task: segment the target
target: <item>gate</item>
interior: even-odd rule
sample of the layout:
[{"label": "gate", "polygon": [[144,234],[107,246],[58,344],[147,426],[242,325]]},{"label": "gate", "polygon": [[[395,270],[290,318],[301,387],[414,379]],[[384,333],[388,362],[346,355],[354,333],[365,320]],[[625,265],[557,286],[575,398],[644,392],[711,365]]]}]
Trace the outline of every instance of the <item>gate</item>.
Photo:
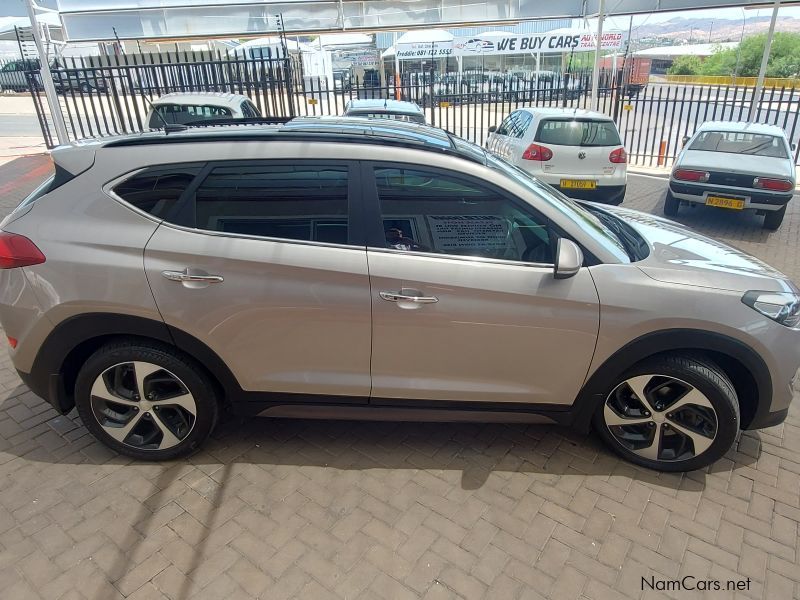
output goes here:
[{"label": "gate", "polygon": [[[172,52],[131,55],[65,58],[58,58],[51,66],[51,73],[70,140],[136,132],[148,129],[146,117],[153,99],[172,92],[220,92],[241,94],[249,97],[264,115],[290,117],[298,114],[296,88],[302,72],[291,57],[274,56],[269,47],[257,56],[250,57],[218,52]],[[41,86],[37,84],[38,70],[27,72],[28,85],[47,146],[52,148],[56,142],[47,123],[48,116]]]}]

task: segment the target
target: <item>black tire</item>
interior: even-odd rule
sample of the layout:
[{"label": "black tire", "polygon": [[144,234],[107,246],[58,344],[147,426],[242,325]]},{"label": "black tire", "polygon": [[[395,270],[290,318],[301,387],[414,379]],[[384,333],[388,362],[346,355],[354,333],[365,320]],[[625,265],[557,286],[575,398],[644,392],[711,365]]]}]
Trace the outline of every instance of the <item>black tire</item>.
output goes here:
[{"label": "black tire", "polygon": [[[687,353],[663,356],[640,363],[623,374],[611,389],[607,390],[593,417],[594,429],[608,446],[616,453],[630,462],[655,470],[674,472],[690,471],[703,468],[715,462],[729,450],[735,441],[739,432],[740,414],[738,398],[730,379],[716,364],[702,356]],[[636,376],[657,374],[651,382],[657,382],[656,377],[674,378],[691,386],[708,400],[716,416],[715,436],[710,444],[703,452],[684,459],[662,460],[663,450],[659,454],[659,460],[653,460],[643,457],[625,445],[611,432],[604,415],[607,402],[626,381]],[[662,409],[664,415],[670,415],[668,405]],[[676,421],[666,421],[667,425]]]},{"label": "black tire", "polygon": [[786,205],[785,205],[776,211],[770,211],[766,212],[763,223],[763,228],[767,230],[774,231],[780,227],[784,219],[786,211]]},{"label": "black tire", "polygon": [[[115,451],[135,459],[153,461],[167,460],[185,456],[193,452],[207,439],[217,422],[220,409],[220,401],[214,384],[201,368],[189,357],[173,347],[155,342],[132,340],[114,342],[104,345],[89,357],[79,372],[75,388],[75,399],[78,412],[85,426],[98,440]],[[114,439],[100,423],[92,407],[91,391],[96,379],[108,369],[118,364],[139,361],[158,366],[175,375],[186,388],[193,398],[196,409],[196,414],[190,431],[178,444],[165,449],[141,449]]]},{"label": "black tire", "polygon": [[627,186],[624,184],[619,192],[609,199],[609,204],[617,206],[621,204],[624,200],[626,193]]},{"label": "black tire", "polygon": [[666,192],[663,212],[667,216],[673,217],[677,216],[679,210],[680,204],[680,200],[674,197],[670,190]]}]

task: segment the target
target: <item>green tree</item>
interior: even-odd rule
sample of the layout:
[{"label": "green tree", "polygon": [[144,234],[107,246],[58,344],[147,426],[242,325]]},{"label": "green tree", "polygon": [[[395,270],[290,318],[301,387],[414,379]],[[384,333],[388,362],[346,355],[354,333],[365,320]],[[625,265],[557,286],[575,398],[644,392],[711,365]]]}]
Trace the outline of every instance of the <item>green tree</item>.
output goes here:
[{"label": "green tree", "polygon": [[671,75],[695,75],[699,73],[702,65],[700,59],[696,56],[687,55],[689,56],[681,56],[675,59],[670,67],[668,68],[667,73]]},{"label": "green tree", "polygon": [[[700,74],[705,75],[722,75],[757,76],[759,70],[766,41],[766,33],[745,38],[738,48],[719,50],[707,58],[701,65]],[[766,75],[772,77],[793,77],[800,74],[800,34],[784,32],[779,32],[774,34]]]}]

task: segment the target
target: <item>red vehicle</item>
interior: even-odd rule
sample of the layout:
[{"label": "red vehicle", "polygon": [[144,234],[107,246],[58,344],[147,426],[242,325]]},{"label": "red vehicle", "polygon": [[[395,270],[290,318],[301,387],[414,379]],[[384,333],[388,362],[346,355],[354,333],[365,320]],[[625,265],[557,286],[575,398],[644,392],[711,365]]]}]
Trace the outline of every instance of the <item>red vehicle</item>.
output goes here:
[{"label": "red vehicle", "polygon": [[[616,85],[620,86],[625,96],[636,96],[647,86],[651,70],[651,66],[652,62],[650,58],[645,58],[628,56],[626,57],[617,57],[616,62],[617,73],[616,74]],[[614,67],[614,61],[613,57],[603,57],[600,62],[600,68],[610,73]]]}]

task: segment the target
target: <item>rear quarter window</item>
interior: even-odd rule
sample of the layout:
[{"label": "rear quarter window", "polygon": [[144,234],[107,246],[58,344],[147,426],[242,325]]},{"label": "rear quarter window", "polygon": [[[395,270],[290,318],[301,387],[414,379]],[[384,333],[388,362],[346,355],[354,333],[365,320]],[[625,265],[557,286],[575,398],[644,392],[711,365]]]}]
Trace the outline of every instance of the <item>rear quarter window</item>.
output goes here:
[{"label": "rear quarter window", "polygon": [[201,171],[202,165],[192,165],[187,166],[153,169],[147,169],[136,174],[113,187],[113,192],[120,198],[129,204],[160,219],[164,219],[176,205],[185,191]]}]

